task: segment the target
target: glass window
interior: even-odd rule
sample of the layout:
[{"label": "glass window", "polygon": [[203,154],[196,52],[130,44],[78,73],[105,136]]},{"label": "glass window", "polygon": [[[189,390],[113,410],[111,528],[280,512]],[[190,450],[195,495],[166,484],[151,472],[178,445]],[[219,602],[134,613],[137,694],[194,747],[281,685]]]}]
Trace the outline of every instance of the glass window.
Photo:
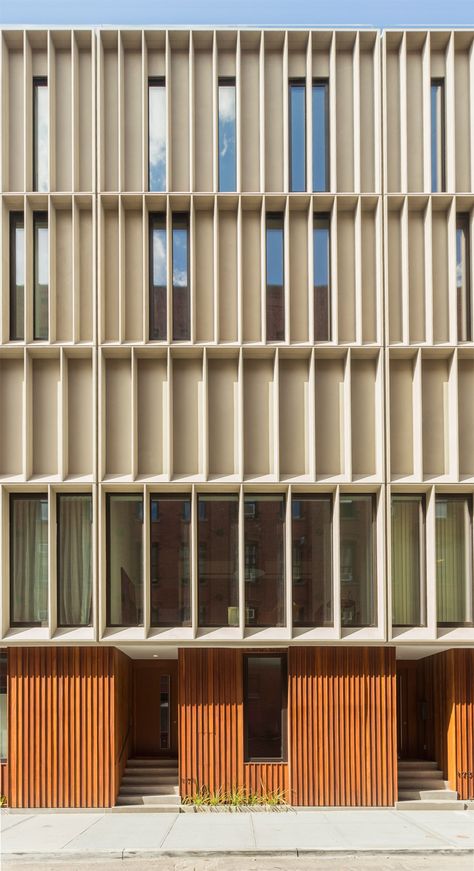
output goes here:
[{"label": "glass window", "polygon": [[391,547],[392,621],[394,626],[424,626],[426,621],[425,612],[424,533],[424,505],[423,496],[413,495],[414,496],[398,495],[392,497],[391,516]]},{"label": "glass window", "polygon": [[313,192],[329,191],[329,83],[327,79],[313,80],[312,91],[312,118],[313,148],[312,152],[313,164]]},{"label": "glass window", "polygon": [[250,503],[253,511],[245,514],[245,569],[246,625],[262,627],[281,626],[285,625],[285,574],[284,570],[285,560],[285,500],[283,495],[245,496],[245,504]]},{"label": "glass window", "polygon": [[48,90],[47,77],[34,77],[33,82],[33,190],[44,192],[48,190],[49,182],[48,157],[49,121]]},{"label": "glass window", "polygon": [[0,758],[2,761],[8,759],[8,706],[7,683],[7,651],[4,649],[0,651]]},{"label": "glass window", "polygon": [[143,502],[141,494],[130,494],[108,494],[107,499],[107,626],[143,626]]},{"label": "glass window", "polygon": [[219,192],[236,191],[236,94],[235,79],[219,78],[218,93],[218,112],[219,120],[218,124],[219,152]]},{"label": "glass window", "polygon": [[270,761],[286,761],[287,757],[287,669],[286,654],[257,654],[244,656],[244,710],[245,762]]},{"label": "glass window", "polygon": [[60,494],[57,498],[58,550],[58,625],[63,626],[89,626],[92,622],[92,500],[91,494]]},{"label": "glass window", "polygon": [[239,625],[238,556],[238,495],[199,495],[198,500],[198,511],[199,585],[198,592],[200,625],[206,627]]},{"label": "glass window", "polygon": [[266,221],[266,328],[268,341],[283,341],[285,336],[284,287],[284,250],[283,215],[268,213]]},{"label": "glass window", "polygon": [[149,336],[151,340],[166,340],[167,334],[167,256],[166,233],[166,214],[150,214],[149,225],[149,253],[150,257],[149,266],[149,283],[150,303],[149,322]]},{"label": "glass window", "polygon": [[290,141],[289,145],[290,165],[290,191],[306,191],[306,109],[305,105],[306,97],[306,89],[304,80],[290,81],[289,88]]},{"label": "glass window", "polygon": [[34,212],[33,217],[34,243],[34,331],[33,339],[38,340],[47,340],[49,332],[48,322],[49,318],[49,262],[48,239],[48,216],[46,212]]},{"label": "glass window", "polygon": [[437,576],[437,614],[438,624],[447,626],[472,625],[474,620],[473,613],[472,548],[472,521],[470,496],[448,496],[436,497],[436,554]]},{"label": "glass window", "polygon": [[330,264],[330,217],[327,213],[320,214],[316,213],[314,217],[313,232],[313,273],[314,295],[314,342],[327,341],[331,340],[331,301]]},{"label": "glass window", "polygon": [[444,79],[431,79],[431,166],[432,192],[439,192],[445,190],[445,104],[444,83]]},{"label": "glass window", "polygon": [[155,192],[166,191],[166,94],[164,78],[150,78],[148,82],[148,139],[149,161],[149,190]]},{"label": "glass window", "polygon": [[24,212],[10,212],[10,340],[24,340],[24,260],[25,256],[24,239]]},{"label": "glass window", "polygon": [[299,496],[292,501],[292,580],[293,622],[295,626],[333,626],[332,590],[332,501],[330,496]]},{"label": "glass window", "polygon": [[471,341],[472,337],[471,325],[472,321],[470,275],[470,237],[469,214],[457,214],[456,223],[456,276],[457,298],[457,318],[458,342]]},{"label": "glass window", "polygon": [[191,626],[190,560],[190,539],[191,501],[189,496],[166,496],[161,497],[151,496],[151,626]]},{"label": "glass window", "polygon": [[344,627],[360,627],[376,625],[376,590],[374,574],[374,542],[373,497],[369,495],[351,495],[340,496],[340,557],[341,579],[341,622]]},{"label": "glass window", "polygon": [[10,608],[11,625],[30,626],[48,626],[48,499],[46,494],[12,494],[10,505],[10,553],[11,585]]},{"label": "glass window", "polygon": [[173,273],[173,340],[190,340],[190,303],[189,280],[189,236],[188,215],[174,214],[173,219],[172,241]]}]

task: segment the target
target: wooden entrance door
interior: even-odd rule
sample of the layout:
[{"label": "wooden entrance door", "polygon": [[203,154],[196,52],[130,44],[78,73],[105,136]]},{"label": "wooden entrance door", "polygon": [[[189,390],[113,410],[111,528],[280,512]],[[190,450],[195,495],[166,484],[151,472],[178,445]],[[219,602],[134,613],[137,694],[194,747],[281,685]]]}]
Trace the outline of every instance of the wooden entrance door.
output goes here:
[{"label": "wooden entrance door", "polygon": [[134,660],[134,756],[145,757],[170,757],[177,756],[177,722],[178,672],[176,660]]}]

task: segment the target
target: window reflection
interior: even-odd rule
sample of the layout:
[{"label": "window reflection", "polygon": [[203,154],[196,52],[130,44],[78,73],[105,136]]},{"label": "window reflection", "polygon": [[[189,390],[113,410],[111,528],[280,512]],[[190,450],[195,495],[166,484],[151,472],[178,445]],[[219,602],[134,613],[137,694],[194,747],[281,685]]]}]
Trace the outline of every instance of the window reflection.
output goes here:
[{"label": "window reflection", "polygon": [[199,581],[199,625],[208,627],[232,625],[239,625],[238,588],[238,495],[222,496],[212,495],[198,497],[198,539],[199,561],[198,571]]},{"label": "window reflection", "polygon": [[49,331],[49,260],[48,227],[48,216],[46,212],[37,212],[33,214],[34,236],[34,326],[33,339],[38,340],[47,340]]},{"label": "window reflection", "polygon": [[107,626],[143,626],[143,502],[141,494],[108,494],[107,501]]},{"label": "window reflection", "polygon": [[245,655],[244,692],[245,761],[285,761],[287,756],[287,726],[286,722],[287,712],[287,663],[285,654],[269,655]]},{"label": "window reflection", "polygon": [[153,496],[151,500],[151,626],[191,626],[190,561],[190,534],[191,502],[189,497]]},{"label": "window reflection", "polygon": [[219,79],[218,94],[218,114],[219,120],[218,124],[219,172],[219,192],[236,191],[236,91],[234,79]]},{"label": "window reflection", "polygon": [[49,184],[48,155],[49,123],[48,90],[47,77],[38,77],[33,79],[33,99],[34,103],[33,120],[33,187],[35,191],[47,192]]},{"label": "window reflection", "polygon": [[374,579],[373,500],[371,495],[342,495],[340,501],[340,558],[341,580],[341,622],[343,626],[362,627],[376,625],[376,591]]},{"label": "window reflection", "polygon": [[330,320],[331,316],[330,293],[330,215],[325,214],[315,214],[313,229],[313,271],[314,293],[314,342],[323,341],[331,340],[331,325]]},{"label": "window reflection", "polygon": [[173,299],[173,340],[190,340],[190,306],[189,283],[189,238],[188,219],[187,215],[174,214],[173,219],[172,241]]},{"label": "window reflection", "polygon": [[313,149],[312,153],[313,171],[313,191],[329,191],[329,85],[328,80],[314,80],[312,90],[312,105]]},{"label": "window reflection", "polygon": [[292,571],[293,625],[298,626],[332,626],[332,509],[330,496],[296,496],[292,502]]},{"label": "window reflection", "polygon": [[290,137],[290,191],[304,191],[306,187],[306,141],[306,115],[305,111],[306,89],[304,80],[290,81],[289,93]]},{"label": "window reflection", "polygon": [[439,192],[445,190],[445,106],[444,83],[444,79],[433,79],[431,82],[431,168],[432,192]]},{"label": "window reflection", "polygon": [[470,219],[469,214],[459,213],[456,219],[456,277],[457,299],[457,316],[458,342],[471,341],[472,337],[472,323],[470,269]]},{"label": "window reflection", "polygon": [[10,340],[24,340],[24,258],[25,254],[24,245],[24,212],[11,212],[10,217]]},{"label": "window reflection", "polygon": [[284,251],[283,214],[268,213],[266,221],[266,328],[268,341],[283,341],[285,329],[284,296]]},{"label": "window reflection", "polygon": [[162,214],[150,214],[150,236],[149,240],[150,250],[150,279],[149,283],[150,301],[149,324],[149,336],[151,340],[166,340],[167,334],[167,262],[166,239],[166,216]]},{"label": "window reflection", "polygon": [[244,508],[245,524],[245,583],[246,625],[264,627],[285,625],[284,555],[285,503],[284,496],[245,496]]},{"label": "window reflection", "polygon": [[149,137],[148,141],[149,157],[149,190],[155,192],[166,191],[166,91],[164,78],[153,78],[149,80],[148,93],[148,127]]},{"label": "window reflection", "polygon": [[11,625],[47,626],[48,622],[48,499],[46,494],[30,494],[26,496],[16,494],[11,496],[11,537],[10,542],[11,564]]}]

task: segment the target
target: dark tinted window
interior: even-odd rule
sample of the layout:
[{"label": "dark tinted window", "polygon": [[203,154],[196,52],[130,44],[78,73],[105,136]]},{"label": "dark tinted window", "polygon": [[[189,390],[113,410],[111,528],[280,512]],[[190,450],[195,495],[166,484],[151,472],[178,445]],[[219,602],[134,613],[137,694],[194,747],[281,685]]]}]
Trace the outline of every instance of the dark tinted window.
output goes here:
[{"label": "dark tinted window", "polygon": [[285,653],[276,655],[245,655],[244,660],[245,665],[244,684],[245,742],[245,761],[285,761],[287,754],[286,740],[287,730],[287,671]]}]

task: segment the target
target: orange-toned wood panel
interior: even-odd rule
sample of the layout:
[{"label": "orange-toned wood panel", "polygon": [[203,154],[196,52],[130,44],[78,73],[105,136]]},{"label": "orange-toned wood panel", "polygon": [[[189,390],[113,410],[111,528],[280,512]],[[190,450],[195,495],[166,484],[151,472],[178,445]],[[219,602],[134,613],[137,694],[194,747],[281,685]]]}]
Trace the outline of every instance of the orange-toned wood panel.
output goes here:
[{"label": "orange-toned wood panel", "polygon": [[122,776],[128,759],[131,754],[133,735],[132,723],[133,719],[132,678],[132,671],[133,663],[130,658],[118,650],[114,650],[114,694],[115,704],[114,708],[115,772],[115,787],[114,804],[119,789]]},{"label": "orange-toned wood panel", "polygon": [[246,763],[244,766],[244,786],[247,791],[259,795],[277,791],[284,794],[285,800],[289,801],[290,796],[289,791],[289,776],[288,765],[284,763]]},{"label": "orange-toned wood panel", "polygon": [[9,802],[11,807],[106,807],[114,805],[118,789],[118,738],[117,725],[121,718],[118,709],[123,703],[123,681],[117,673],[125,670],[121,654],[112,648],[44,647],[40,648],[10,648],[8,654],[9,724]]},{"label": "orange-toned wood panel", "polygon": [[474,649],[448,651],[453,660],[454,689],[453,693],[454,711],[454,732],[455,754],[456,788],[461,799],[474,799]]},{"label": "orange-toned wood panel", "polygon": [[289,706],[290,728],[291,793],[293,803],[298,805],[333,806],[392,806],[396,798],[397,772],[396,741],[396,697],[395,650],[388,648],[295,648],[289,650]]},{"label": "orange-toned wood panel", "polygon": [[181,796],[188,796],[205,786],[212,791],[219,789],[227,790],[244,785],[243,755],[243,708],[242,653],[237,650],[213,649],[180,649],[179,656],[178,730],[180,792]]},{"label": "orange-toned wood panel", "polygon": [[9,790],[8,783],[8,763],[2,762],[4,763],[0,763],[0,796],[4,796],[8,801],[8,794]]}]

